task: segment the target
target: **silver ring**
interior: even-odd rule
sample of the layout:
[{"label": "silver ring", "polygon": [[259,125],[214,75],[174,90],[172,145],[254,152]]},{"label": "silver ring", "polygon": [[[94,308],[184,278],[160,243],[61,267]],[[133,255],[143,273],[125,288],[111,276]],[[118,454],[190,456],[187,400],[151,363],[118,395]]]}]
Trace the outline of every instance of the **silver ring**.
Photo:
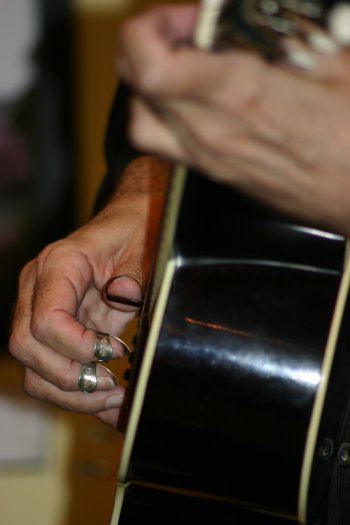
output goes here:
[{"label": "silver ring", "polygon": [[81,391],[85,393],[92,393],[96,390],[97,384],[96,363],[90,362],[92,363],[87,363],[82,365],[78,381],[78,386]]},{"label": "silver ring", "polygon": [[94,354],[97,360],[102,362],[110,360],[112,356],[113,350],[111,343],[109,334],[101,332],[96,332],[96,336],[94,348]]},{"label": "silver ring", "polygon": [[113,353],[113,349],[111,343],[111,337],[121,344],[123,348],[123,355],[130,355],[131,351],[127,344],[115,335],[96,331],[96,336],[94,348],[94,354],[98,362],[105,362],[110,360]]}]

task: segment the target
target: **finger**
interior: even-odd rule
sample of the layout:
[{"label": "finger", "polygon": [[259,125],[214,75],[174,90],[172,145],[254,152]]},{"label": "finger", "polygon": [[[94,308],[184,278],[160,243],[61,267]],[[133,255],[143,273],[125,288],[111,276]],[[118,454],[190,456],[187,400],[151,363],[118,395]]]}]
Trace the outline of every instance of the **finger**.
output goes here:
[{"label": "finger", "polygon": [[149,68],[154,62],[159,63],[164,61],[169,51],[178,46],[180,42],[183,43],[192,39],[198,8],[195,6],[171,6],[169,7],[162,7],[151,10],[139,17],[133,18],[124,25],[119,35],[120,42],[119,43],[120,55],[118,61],[119,69],[123,74],[124,78],[131,80],[131,78],[138,75],[140,71],[147,70],[152,71]]},{"label": "finger", "polygon": [[[80,368],[80,363],[92,361],[94,357],[96,334],[94,330],[84,328],[85,336],[83,343],[78,346],[71,344],[61,344],[58,350],[56,346],[51,346],[46,342],[42,331],[39,332],[40,338],[32,327],[32,323],[31,300],[33,293],[33,273],[35,276],[35,264],[29,264],[20,276],[20,289],[9,346],[11,354],[25,365],[30,367],[49,381],[63,389],[70,390],[76,388],[76,381]],[[111,338],[112,353],[111,358],[117,358],[124,354],[124,346],[114,338]],[[99,388],[108,387],[109,380],[103,382],[102,377],[106,374],[101,374],[101,381],[99,381]]]},{"label": "finger", "polygon": [[104,423],[109,425],[116,429],[118,429],[118,422],[120,418],[120,416],[121,410],[118,408],[114,408],[116,409],[111,409],[98,412],[94,414],[98,419]]},{"label": "finger", "polygon": [[[179,8],[163,8],[152,11],[147,15],[133,20],[126,25],[121,32],[120,54],[118,58],[118,68],[120,76],[128,83],[133,85],[137,90],[145,95],[175,94],[189,92],[198,96],[198,90],[204,89],[209,84],[207,92],[215,84],[217,77],[210,78],[204,62],[206,57],[211,68],[215,65],[216,59],[212,54],[194,48],[193,43],[189,46],[179,39],[173,39],[173,33],[181,35],[188,44],[192,39],[198,7],[186,6]],[[191,81],[193,77],[197,79],[194,86]],[[191,16],[182,16],[185,12]]]},{"label": "finger", "polygon": [[73,392],[63,391],[51,383],[45,380],[30,369],[26,369],[24,380],[24,389],[31,396],[41,400],[49,402],[66,410],[89,414],[93,414],[107,410],[120,408],[124,400],[125,393],[125,389],[120,386],[116,387],[113,391],[96,391],[92,394],[87,394],[78,390]]},{"label": "finger", "polygon": [[[29,323],[28,331],[34,340],[68,358],[81,363],[88,362],[94,358],[94,351],[96,336],[95,330],[91,326],[83,324],[82,320],[78,315],[84,303],[84,311],[91,311],[93,303],[89,309],[89,301],[94,303],[96,310],[102,310],[108,320],[102,326],[96,327],[101,331],[105,331],[112,325],[108,309],[101,296],[93,286],[89,287],[81,276],[74,273],[69,279],[51,267],[38,278],[33,297],[32,313],[29,309],[28,319]],[[115,359],[123,355],[124,347],[114,338],[112,344],[113,353],[111,358]],[[23,279],[21,285],[21,291],[22,297],[29,297],[32,289],[32,281]],[[124,323],[114,323],[114,329],[118,329],[128,321],[124,318]],[[38,353],[37,349],[32,344],[32,351]],[[86,268],[87,278],[90,272]],[[86,289],[87,299],[83,294]],[[47,271],[51,273],[47,279]],[[82,319],[87,323],[89,319]],[[83,301],[79,303],[82,295]]]},{"label": "finger", "polygon": [[[78,315],[77,317],[82,324],[97,331],[101,331],[117,335],[123,333],[127,325],[134,317],[137,310],[136,308],[127,310],[121,308],[115,303],[106,301],[103,293],[95,288],[91,288],[87,293],[79,309]],[[116,352],[115,357],[117,358],[120,354],[121,348],[115,347]],[[91,342],[86,343],[91,345]]]},{"label": "finger", "polygon": [[198,17],[199,7],[195,5],[182,5],[174,6],[169,5],[167,6],[160,6],[150,9],[138,16],[133,17],[124,24],[122,28],[119,37],[122,45],[125,41],[132,41],[136,44],[131,49],[127,46],[127,50],[133,52],[134,50],[141,53],[145,51],[143,43],[147,41],[154,42],[164,41],[164,45],[172,46],[181,44],[192,40]]},{"label": "finger", "polygon": [[176,137],[165,121],[161,119],[160,115],[155,114],[153,110],[140,98],[136,97],[132,100],[129,132],[130,138],[135,145],[146,150],[171,159],[175,159],[179,161],[185,161],[185,155]]},{"label": "finger", "polygon": [[135,279],[125,275],[115,275],[108,280],[104,287],[104,297],[106,301],[114,304],[119,310],[129,312],[136,312],[142,305],[142,290],[140,285]]},{"label": "finger", "polygon": [[[13,356],[25,366],[30,368],[37,374],[47,381],[51,383],[61,390],[69,392],[78,391],[78,380],[81,370],[82,364],[59,354],[50,348],[43,345],[31,338],[29,334],[22,339],[21,335],[26,333],[26,331],[16,330],[11,337],[10,350]],[[97,367],[97,390],[110,390],[116,387],[117,381],[109,371],[103,367]],[[90,361],[96,358],[91,351]]]},{"label": "finger", "polygon": [[[162,123],[163,129],[159,134],[153,133],[147,134],[143,143],[154,150],[161,155],[165,155],[176,160],[196,167],[207,172],[216,168],[210,160],[210,155],[222,155],[234,154],[237,141],[248,134],[252,126],[247,126],[247,115],[246,104],[242,101],[236,101],[233,105],[229,100],[229,105],[221,108],[220,104],[225,101],[224,96],[219,105],[209,100],[205,105],[200,101],[186,99],[171,99],[161,103],[159,113],[162,112]],[[151,126],[145,124],[145,131]],[[254,98],[253,90],[250,97]],[[246,93],[247,101],[250,95]],[[276,134],[274,130],[272,140]],[[220,157],[222,163],[224,158]]]},{"label": "finger", "polygon": [[[129,84],[139,93],[146,97],[189,96],[195,96],[199,98],[211,91],[218,79],[217,75],[220,74],[220,67],[214,54],[188,47],[182,48],[158,48],[158,59],[153,58],[153,49],[148,42],[143,47],[152,56],[152,60],[142,60],[132,63],[132,59],[125,54],[120,59],[118,63],[118,70],[122,79]],[[212,72],[212,75],[208,75],[208,70]]]}]

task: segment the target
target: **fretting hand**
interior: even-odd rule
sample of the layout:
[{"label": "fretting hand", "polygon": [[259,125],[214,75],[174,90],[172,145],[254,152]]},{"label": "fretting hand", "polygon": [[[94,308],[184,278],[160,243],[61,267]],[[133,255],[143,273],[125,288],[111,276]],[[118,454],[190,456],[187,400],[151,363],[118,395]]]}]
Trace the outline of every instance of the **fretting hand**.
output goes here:
[{"label": "fretting hand", "polygon": [[[121,33],[120,74],[135,90],[130,129],[130,137],[137,146],[168,158],[194,166],[211,177],[234,186],[256,198],[285,212],[323,224],[346,235],[350,234],[350,137],[348,131],[350,119],[350,51],[343,47],[325,54],[311,48],[307,51],[315,66],[305,70],[282,61],[273,65],[257,54],[236,49],[219,52],[207,52],[188,45],[194,31],[198,8],[190,6],[158,8],[127,23]],[[300,42],[286,42],[286,46],[300,45]]]}]

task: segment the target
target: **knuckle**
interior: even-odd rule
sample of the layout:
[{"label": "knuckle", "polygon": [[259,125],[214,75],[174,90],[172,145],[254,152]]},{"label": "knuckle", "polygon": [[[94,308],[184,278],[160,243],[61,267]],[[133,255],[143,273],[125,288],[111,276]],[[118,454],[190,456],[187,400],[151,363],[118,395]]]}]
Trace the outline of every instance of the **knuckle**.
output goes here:
[{"label": "knuckle", "polygon": [[41,390],[40,385],[40,380],[36,377],[27,369],[26,369],[23,382],[23,386],[24,392],[30,396],[40,400],[44,400],[45,398]]},{"label": "knuckle", "polygon": [[227,153],[226,149],[228,143],[231,149],[232,147],[232,140],[228,141],[227,137],[222,130],[210,128],[202,126],[198,126],[190,131],[192,147],[191,148],[191,153],[194,158],[195,162],[200,163],[207,162],[208,156],[212,155],[225,154]]},{"label": "knuckle", "polygon": [[27,355],[26,348],[24,342],[26,339],[21,329],[16,329],[10,334],[8,347],[10,355],[16,359],[20,362],[26,365],[29,361],[29,356]]},{"label": "knuckle", "polygon": [[18,358],[20,353],[21,345],[17,332],[12,332],[12,334],[10,335],[8,348],[10,353],[13,357]]},{"label": "knuckle", "polygon": [[146,97],[153,97],[162,95],[164,90],[163,88],[164,80],[166,76],[161,62],[158,69],[152,64],[147,61],[141,61],[129,68],[129,81],[138,92],[143,94]]},{"label": "knuckle", "polygon": [[163,70],[165,69],[160,63],[158,69],[151,64],[143,64],[139,69],[135,77],[135,81],[136,85],[142,93],[146,96],[158,97],[163,95],[165,87],[164,85],[164,81],[167,77],[167,72]]},{"label": "knuckle", "polygon": [[61,243],[60,241],[56,241],[46,245],[37,256],[37,260],[40,261],[44,260],[54,251],[60,247]]},{"label": "knuckle", "polygon": [[124,63],[124,76],[126,76],[128,82],[139,92],[146,96],[158,96],[162,94],[169,74],[171,72],[168,71],[166,57],[158,56],[156,61],[152,55],[152,57],[148,56],[142,48],[139,48],[137,52],[133,54],[128,54],[121,63],[122,71]]},{"label": "knuckle", "polygon": [[43,270],[48,263],[52,262],[56,262],[65,257],[65,252],[69,243],[69,239],[68,238],[64,239],[61,239],[51,243],[47,244],[37,256],[34,261],[36,266],[38,270],[38,280],[40,280]]},{"label": "knuckle", "polygon": [[42,311],[40,316],[37,316],[33,315],[30,324],[30,329],[33,337],[38,341],[44,341],[49,330],[49,318],[46,316],[44,311]]},{"label": "knuckle", "polygon": [[129,127],[128,131],[129,137],[133,144],[136,148],[147,147],[149,139],[149,135],[147,132],[147,126],[145,126],[142,118],[137,117],[137,119],[135,115],[131,115],[129,123]]},{"label": "knuckle", "polygon": [[78,378],[80,370],[80,367],[78,367],[76,362],[67,359],[60,371],[54,379],[55,385],[62,391],[67,392],[71,392],[77,388],[78,382]]},{"label": "knuckle", "polygon": [[[74,381],[72,379],[71,374],[67,373],[63,373],[57,380],[56,386],[61,390],[67,392],[72,390],[72,385]],[[76,382],[77,383],[78,382],[78,378],[77,377]]]},{"label": "knuckle", "polygon": [[24,392],[28,395],[37,399],[41,399],[41,396],[39,395],[38,394],[35,387],[30,381],[24,380],[23,387]]},{"label": "knuckle", "polygon": [[25,264],[21,270],[19,276],[19,281],[22,282],[22,281],[27,279],[29,274],[32,272],[33,266],[35,266],[35,259],[34,259]]}]

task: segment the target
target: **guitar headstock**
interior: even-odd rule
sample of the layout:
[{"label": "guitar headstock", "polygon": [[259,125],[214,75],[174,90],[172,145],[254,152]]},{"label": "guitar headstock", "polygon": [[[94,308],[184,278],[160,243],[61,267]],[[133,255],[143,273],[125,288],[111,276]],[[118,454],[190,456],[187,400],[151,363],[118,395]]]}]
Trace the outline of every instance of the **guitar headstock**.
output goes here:
[{"label": "guitar headstock", "polygon": [[[205,20],[212,24],[211,32],[204,30],[203,47],[210,47],[214,49],[219,49],[239,46],[256,50],[270,58],[274,58],[282,53],[281,41],[283,37],[300,36],[302,39],[310,26],[327,26],[327,14],[330,6],[321,0],[204,0],[203,6],[204,12],[203,20],[205,26]],[[199,45],[201,45],[201,36],[199,36]],[[207,15],[211,9],[211,14]]]}]

